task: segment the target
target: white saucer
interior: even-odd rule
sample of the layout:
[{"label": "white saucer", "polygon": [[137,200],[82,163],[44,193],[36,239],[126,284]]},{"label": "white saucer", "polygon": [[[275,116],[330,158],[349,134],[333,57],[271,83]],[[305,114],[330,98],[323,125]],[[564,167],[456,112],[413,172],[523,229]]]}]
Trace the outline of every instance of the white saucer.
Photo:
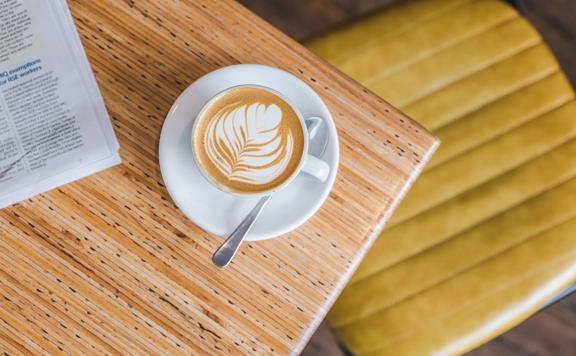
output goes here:
[{"label": "white saucer", "polygon": [[200,78],[185,90],[175,102],[164,123],[160,139],[159,155],[161,172],[166,186],[175,203],[187,217],[204,230],[219,236],[227,236],[242,220],[257,202],[259,198],[243,198],[224,193],[213,186],[203,177],[193,159],[191,149],[191,134],[192,126],[198,112],[209,99],[226,88],[242,84],[253,84],[266,86],[281,92],[299,108],[305,118],[314,116],[323,118],[328,136],[328,144],[321,158],[331,166],[330,176],[325,183],[320,183],[313,178],[301,174],[288,186],[273,196],[247,237],[251,241],[268,239],[285,234],[303,224],[316,213],[326,199],[335,181],[338,165],[339,150],[337,132],[331,115],[326,106],[317,94],[306,84],[294,76],[279,69],[262,65],[245,64],[226,67],[212,72]]}]

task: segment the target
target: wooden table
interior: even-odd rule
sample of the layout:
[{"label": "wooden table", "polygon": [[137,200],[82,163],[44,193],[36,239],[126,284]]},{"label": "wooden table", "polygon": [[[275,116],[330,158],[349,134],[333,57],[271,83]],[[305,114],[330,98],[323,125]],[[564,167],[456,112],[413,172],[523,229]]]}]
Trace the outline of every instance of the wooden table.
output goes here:
[{"label": "wooden table", "polygon": [[[160,354],[297,353],[307,342],[390,215],[437,145],[435,138],[400,113],[231,0],[160,1],[148,0],[71,0],[70,5],[121,144],[122,165],[0,211],[1,234],[0,251],[0,350],[16,354],[50,352],[130,354]],[[209,71],[235,63],[261,63],[277,66],[299,76],[320,94],[327,103],[339,129],[342,161],[334,190],[318,214],[304,226],[281,239],[246,244],[229,269],[219,270],[211,265],[210,255],[222,240],[199,229],[182,215],[169,198],[158,169],[157,144],[163,120],[176,97],[188,84]]]}]

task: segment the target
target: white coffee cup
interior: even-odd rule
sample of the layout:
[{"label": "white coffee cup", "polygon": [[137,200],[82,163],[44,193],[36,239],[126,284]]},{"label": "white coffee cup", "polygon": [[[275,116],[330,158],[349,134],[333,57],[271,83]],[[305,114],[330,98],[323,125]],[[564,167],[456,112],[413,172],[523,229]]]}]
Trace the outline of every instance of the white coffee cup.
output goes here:
[{"label": "white coffee cup", "polygon": [[219,189],[227,193],[239,196],[265,196],[279,191],[286,187],[297,177],[301,171],[321,182],[325,182],[329,175],[330,171],[330,166],[324,161],[314,156],[308,154],[310,140],[314,138],[323,124],[324,120],[318,117],[314,117],[304,118],[299,109],[287,98],[282,94],[277,91],[267,87],[259,85],[246,84],[230,87],[220,92],[211,98],[202,108],[198,114],[193,126],[191,134],[192,141],[194,140],[196,130],[198,126],[199,119],[203,115],[206,109],[213,103],[229,92],[233,90],[244,88],[254,88],[267,91],[277,96],[289,105],[297,116],[302,126],[303,138],[303,152],[297,167],[291,175],[283,182],[279,185],[267,191],[251,192],[242,192],[232,191],[214,181],[198,161],[194,152],[194,144],[192,143],[193,157],[200,171],[206,180]]}]

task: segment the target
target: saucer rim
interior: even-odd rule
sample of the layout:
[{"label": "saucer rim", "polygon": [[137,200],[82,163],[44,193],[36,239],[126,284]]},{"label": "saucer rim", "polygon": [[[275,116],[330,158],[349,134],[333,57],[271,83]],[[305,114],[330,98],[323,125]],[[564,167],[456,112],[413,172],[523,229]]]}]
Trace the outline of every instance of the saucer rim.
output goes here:
[{"label": "saucer rim", "polygon": [[[262,241],[280,237],[300,227],[316,214],[327,199],[335,183],[339,167],[340,155],[339,138],[333,117],[324,101],[310,86],[294,75],[279,68],[260,64],[237,64],[220,68],[204,75],[193,82],[178,96],[166,116],[162,128],[159,141],[159,159],[161,175],[167,190],[173,202],[188,219],[203,230],[213,235],[223,238],[225,237],[214,230],[209,226],[199,219],[194,219],[178,198],[179,194],[172,189],[166,175],[166,159],[163,159],[168,144],[166,124],[174,115],[194,87],[209,79],[224,72],[241,70],[264,71],[274,71],[283,76],[287,76],[294,80],[297,84],[306,88],[314,98],[315,105],[319,105],[321,110],[328,114],[323,117],[328,131],[328,137],[335,143],[329,143],[334,154],[331,164],[331,170],[328,179],[322,184],[323,192],[313,205],[308,207],[309,212],[302,217],[284,225],[261,233],[259,235],[249,234],[245,240],[250,241]],[[242,197],[223,192],[237,199],[257,199],[260,197]],[[280,91],[277,87],[270,85],[273,90]],[[265,85],[260,83],[244,83],[246,84]],[[204,184],[212,184],[203,178]]]}]

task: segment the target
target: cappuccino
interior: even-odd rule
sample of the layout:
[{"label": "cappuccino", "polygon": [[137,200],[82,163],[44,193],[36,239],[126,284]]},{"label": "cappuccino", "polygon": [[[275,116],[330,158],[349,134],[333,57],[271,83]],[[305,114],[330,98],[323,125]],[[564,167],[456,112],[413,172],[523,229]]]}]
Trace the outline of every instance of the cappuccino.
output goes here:
[{"label": "cappuccino", "polygon": [[256,194],[274,190],[292,177],[297,171],[304,155],[305,133],[299,116],[285,100],[270,91],[257,87],[246,86],[232,89],[213,99],[202,111],[197,118],[192,135],[194,157],[200,169],[220,189],[240,194]]}]

